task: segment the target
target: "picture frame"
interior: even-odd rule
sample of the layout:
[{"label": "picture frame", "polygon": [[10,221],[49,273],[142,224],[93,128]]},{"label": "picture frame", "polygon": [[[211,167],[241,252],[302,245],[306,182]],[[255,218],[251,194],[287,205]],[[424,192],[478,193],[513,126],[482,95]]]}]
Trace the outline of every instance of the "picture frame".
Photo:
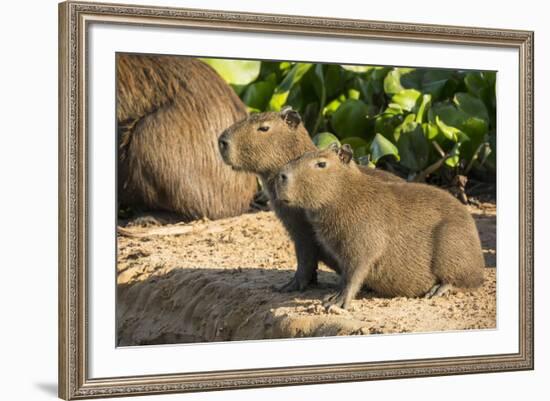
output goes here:
[{"label": "picture frame", "polygon": [[[277,386],[283,386],[476,373],[529,370],[534,368],[534,309],[533,232],[534,226],[533,101],[534,75],[533,32],[525,31],[310,17],[109,4],[70,1],[59,4],[59,396],[64,399],[77,399],[132,395],[160,394]],[[89,370],[90,358],[89,313],[91,300],[89,276],[90,240],[90,191],[94,191],[89,182],[89,83],[88,58],[90,42],[89,29],[94,24],[109,24],[136,28],[183,29],[275,34],[342,39],[374,40],[388,42],[435,44],[441,46],[455,45],[482,46],[511,49],[518,52],[519,88],[518,164],[519,186],[516,190],[519,205],[518,238],[518,315],[517,352],[486,355],[481,354],[446,357],[305,365],[211,371],[176,372],[140,375],[123,375],[108,377],[91,377]]]}]

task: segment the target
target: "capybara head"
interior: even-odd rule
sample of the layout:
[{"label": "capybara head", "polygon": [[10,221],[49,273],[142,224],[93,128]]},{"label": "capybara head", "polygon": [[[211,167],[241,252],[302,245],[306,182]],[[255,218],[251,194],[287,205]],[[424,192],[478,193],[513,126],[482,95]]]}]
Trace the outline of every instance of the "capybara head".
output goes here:
[{"label": "capybara head", "polygon": [[340,198],[345,186],[346,178],[350,173],[358,172],[357,166],[352,159],[353,152],[350,146],[346,144],[341,147],[335,144],[324,150],[308,152],[283,167],[277,177],[275,189],[277,199],[289,206],[313,210],[324,207]]},{"label": "capybara head", "polygon": [[224,131],[219,138],[218,143],[220,152],[225,162],[237,170],[242,170],[258,174],[268,174],[276,172],[289,161],[298,157],[306,151],[311,150],[313,145],[298,113],[289,107],[285,107],[282,111],[251,114],[248,118],[236,123]]}]

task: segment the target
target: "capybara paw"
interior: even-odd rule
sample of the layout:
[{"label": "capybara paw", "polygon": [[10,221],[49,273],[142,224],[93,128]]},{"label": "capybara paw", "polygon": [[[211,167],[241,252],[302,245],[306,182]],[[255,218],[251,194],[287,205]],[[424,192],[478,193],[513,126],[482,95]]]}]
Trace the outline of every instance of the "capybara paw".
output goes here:
[{"label": "capybara paw", "polygon": [[286,292],[303,291],[308,287],[309,283],[304,280],[301,280],[295,277],[293,277],[290,281],[282,286],[276,288],[277,291],[282,292]]},{"label": "capybara paw", "polygon": [[425,294],[424,298],[428,299],[431,298],[448,294],[451,290],[453,288],[451,284],[436,284]]},{"label": "capybara paw", "polygon": [[337,293],[330,294],[324,298],[323,306],[325,307],[328,312],[331,308],[338,307],[336,308],[346,309],[349,307],[349,303],[346,298],[344,294],[341,292],[335,292]]},{"label": "capybara paw", "polygon": [[162,222],[157,218],[153,216],[149,215],[144,215],[135,218],[128,223],[129,226],[148,227],[154,226],[158,226],[162,225]]}]

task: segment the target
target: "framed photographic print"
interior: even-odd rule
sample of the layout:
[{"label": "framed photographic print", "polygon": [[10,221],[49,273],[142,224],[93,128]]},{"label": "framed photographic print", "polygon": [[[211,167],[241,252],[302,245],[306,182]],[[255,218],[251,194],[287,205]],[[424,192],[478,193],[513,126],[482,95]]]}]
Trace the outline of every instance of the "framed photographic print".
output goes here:
[{"label": "framed photographic print", "polygon": [[60,3],[59,51],[59,397],[69,399],[324,383],[533,369],[533,32],[464,27],[73,2]]}]

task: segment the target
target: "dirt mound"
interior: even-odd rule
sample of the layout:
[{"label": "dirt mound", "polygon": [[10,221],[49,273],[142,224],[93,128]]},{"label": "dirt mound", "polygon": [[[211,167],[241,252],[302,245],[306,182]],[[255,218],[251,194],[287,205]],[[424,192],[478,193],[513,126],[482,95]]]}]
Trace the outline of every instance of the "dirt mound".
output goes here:
[{"label": "dirt mound", "polygon": [[296,263],[292,246],[282,226],[271,212],[260,212],[217,221],[197,221],[190,224],[175,224],[143,228],[137,226],[120,229],[118,237],[117,296],[118,345],[164,344],[173,343],[298,337],[413,332],[492,328],[496,327],[496,212],[494,204],[483,204],[478,208],[471,208],[480,232],[487,264],[485,285],[477,291],[453,294],[436,299],[378,298],[373,293],[362,292],[349,311],[334,309],[327,311],[321,306],[321,299],[337,288],[338,276],[326,267],[321,267],[318,287],[301,293],[282,294],[273,290],[273,286],[282,285],[292,277]]}]

